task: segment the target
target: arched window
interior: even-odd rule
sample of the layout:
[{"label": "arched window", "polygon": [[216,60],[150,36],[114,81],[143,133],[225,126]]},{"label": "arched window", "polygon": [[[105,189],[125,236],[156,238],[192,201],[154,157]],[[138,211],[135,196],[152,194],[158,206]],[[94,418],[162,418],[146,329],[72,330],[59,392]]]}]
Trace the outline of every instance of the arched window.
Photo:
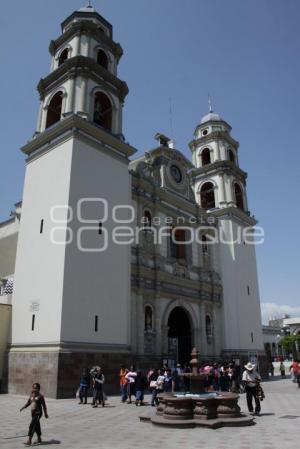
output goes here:
[{"label": "arched window", "polygon": [[241,188],[239,184],[235,183],[234,186],[234,190],[235,196],[236,206],[241,209],[244,210],[244,206],[243,193]]},{"label": "arched window", "polygon": [[207,255],[208,253],[208,249],[207,238],[204,234],[201,239],[202,243],[202,250],[203,254]]},{"label": "arched window", "polygon": [[143,221],[144,227],[151,227],[152,225],[152,216],[150,211],[149,210],[145,210],[144,212]]},{"label": "arched window", "polygon": [[230,161],[234,163],[235,163],[235,156],[232,150],[230,148],[228,151],[228,156]]},{"label": "arched window", "polygon": [[206,335],[208,344],[211,340],[212,334],[212,326],[211,319],[209,315],[206,315],[205,319]]},{"label": "arched window", "polygon": [[97,92],[95,95],[94,100],[94,114],[93,119],[96,124],[99,125],[108,130],[111,131],[112,125],[112,107],[111,103],[109,99],[105,94],[101,92]]},{"label": "arched window", "polygon": [[210,152],[209,148],[205,148],[201,153],[201,157],[202,165],[203,166],[207,165],[211,163]]},{"label": "arched window", "polygon": [[147,332],[148,331],[153,329],[153,318],[152,307],[148,305],[145,308],[145,315],[144,313],[145,319],[144,328]]},{"label": "arched window", "polygon": [[106,69],[108,68],[108,58],[106,54],[103,50],[99,49],[97,53],[97,63]]},{"label": "arched window", "polygon": [[49,104],[47,113],[46,128],[47,128],[60,121],[61,117],[62,107],[63,92],[59,91],[54,95]]},{"label": "arched window", "polygon": [[215,203],[214,186],[211,182],[207,182],[202,185],[200,192],[201,207],[205,209],[210,209],[215,208]]},{"label": "arched window", "polygon": [[65,49],[61,52],[61,53],[59,57],[58,64],[58,66],[62,65],[68,58],[69,49],[67,48]]},{"label": "arched window", "polygon": [[173,257],[177,259],[185,259],[186,257],[186,243],[185,245],[186,238],[186,234],[184,229],[175,229],[175,231],[173,230],[170,235],[171,255],[171,257]]}]

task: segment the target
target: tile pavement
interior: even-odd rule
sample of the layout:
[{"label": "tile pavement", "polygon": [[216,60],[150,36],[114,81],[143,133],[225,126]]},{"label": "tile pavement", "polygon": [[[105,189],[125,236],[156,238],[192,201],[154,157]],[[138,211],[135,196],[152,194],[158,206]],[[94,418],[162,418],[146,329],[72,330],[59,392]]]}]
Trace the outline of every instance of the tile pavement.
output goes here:
[{"label": "tile pavement", "polygon": [[[253,427],[231,428],[223,428],[215,430],[197,428],[193,429],[179,429],[171,430],[139,422],[138,415],[143,412],[154,411],[151,407],[137,407],[133,405],[121,404],[118,397],[110,397],[108,406],[104,408],[93,409],[90,405],[78,405],[76,400],[47,400],[49,415],[49,420],[42,419],[43,438],[45,442],[42,446],[65,449],[129,449],[137,448],[194,449],[300,449],[300,389],[288,379],[281,380],[278,376],[272,380],[263,384],[266,395],[265,399],[262,403],[262,415],[256,419],[256,423]],[[23,446],[30,418],[30,414],[28,409],[20,413],[19,409],[24,403],[27,398],[11,395],[0,395],[0,449],[17,449]],[[242,410],[246,411],[245,395],[241,395],[240,404]],[[295,415],[295,419],[281,418],[286,415]]]}]

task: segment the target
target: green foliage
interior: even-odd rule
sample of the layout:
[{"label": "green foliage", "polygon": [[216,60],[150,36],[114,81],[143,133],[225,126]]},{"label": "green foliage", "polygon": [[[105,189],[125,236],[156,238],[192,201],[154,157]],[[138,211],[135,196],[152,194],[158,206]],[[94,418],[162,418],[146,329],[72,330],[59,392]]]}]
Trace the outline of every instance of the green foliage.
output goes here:
[{"label": "green foliage", "polygon": [[299,357],[300,345],[300,335],[288,335],[281,339],[280,344],[290,353],[292,353],[294,358],[298,358]]}]

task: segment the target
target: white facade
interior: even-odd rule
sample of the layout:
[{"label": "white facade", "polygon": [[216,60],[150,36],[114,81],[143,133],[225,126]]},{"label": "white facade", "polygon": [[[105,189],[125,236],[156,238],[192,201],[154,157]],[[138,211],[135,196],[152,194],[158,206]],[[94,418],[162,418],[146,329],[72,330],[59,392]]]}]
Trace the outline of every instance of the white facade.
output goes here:
[{"label": "white facade", "polygon": [[[263,347],[261,325],[260,321],[256,318],[260,316],[260,306],[255,251],[255,247],[247,242],[243,241],[240,243],[225,243],[219,245],[221,274],[223,293],[224,335],[224,350],[232,351],[235,347],[237,351],[241,348],[249,350],[255,350]],[[222,233],[226,242],[236,241],[238,235],[239,229],[245,227],[241,223],[237,223],[234,219],[225,218],[220,220],[219,228]]]},{"label": "white facade", "polygon": [[[217,232],[227,241],[239,231],[256,224],[248,211],[246,192],[246,174],[238,166],[238,143],[230,135],[231,127],[217,114],[210,111],[197,127],[191,144],[192,164],[180,151],[173,149],[167,137],[158,133],[159,145],[138,159],[128,163],[136,150],[124,142],[122,131],[122,106],[128,90],[126,84],[117,78],[117,65],[123,49],[112,40],[112,26],[90,7],[72,13],[62,24],[63,34],[49,45],[52,58],[51,73],[39,83],[40,109],[36,135],[22,150],[27,156],[25,181],[17,250],[10,244],[11,257],[16,257],[16,270],[0,267],[0,276],[14,276],[12,339],[10,353],[10,392],[20,392],[22,382],[17,367],[20,362],[28,368],[26,379],[30,377],[31,370],[41,370],[46,379],[50,396],[60,397],[70,395],[69,376],[76,376],[82,364],[104,363],[112,369],[126,358],[145,365],[165,358],[187,363],[192,346],[198,346],[202,358],[236,357],[247,358],[249,350],[263,356],[263,347],[255,253],[255,246],[244,242],[211,245],[206,241]],[[113,219],[114,207],[126,227],[131,212],[122,206],[132,206],[136,214],[129,226],[140,236],[127,244],[112,243],[117,221]],[[170,229],[179,239],[179,244],[171,240]],[[61,61],[62,52],[67,49],[65,60]],[[189,233],[198,236],[189,242]],[[107,238],[108,248],[101,252]],[[154,237],[161,234],[161,240],[157,242]],[[146,217],[148,225],[141,221]]]}]

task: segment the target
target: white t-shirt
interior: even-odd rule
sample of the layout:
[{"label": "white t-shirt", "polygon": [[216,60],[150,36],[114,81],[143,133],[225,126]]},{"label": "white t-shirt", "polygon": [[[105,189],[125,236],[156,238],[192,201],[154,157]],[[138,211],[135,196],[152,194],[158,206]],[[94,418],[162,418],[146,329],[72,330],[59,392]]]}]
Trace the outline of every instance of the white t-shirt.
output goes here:
[{"label": "white t-shirt", "polygon": [[138,375],[136,374],[138,373],[134,372],[129,371],[126,375],[125,377],[128,382],[131,383],[135,383],[135,377]]},{"label": "white t-shirt", "polygon": [[[251,387],[255,387],[256,385],[255,379],[256,380],[261,380],[261,376],[255,371],[251,371],[245,370],[243,373],[242,380],[247,382],[247,385]],[[254,382],[251,382],[252,381]]]}]

